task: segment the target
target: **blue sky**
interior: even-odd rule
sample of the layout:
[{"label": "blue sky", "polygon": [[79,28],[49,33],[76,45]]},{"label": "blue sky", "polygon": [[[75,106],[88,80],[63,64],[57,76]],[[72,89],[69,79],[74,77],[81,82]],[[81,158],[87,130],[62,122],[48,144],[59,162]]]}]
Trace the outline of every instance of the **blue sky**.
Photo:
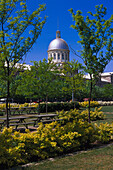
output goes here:
[{"label": "blue sky", "polygon": [[[113,13],[113,0],[27,0],[28,4],[28,8],[31,12],[32,11],[39,7],[37,6],[40,4],[46,4],[46,9],[43,13],[43,15],[47,15],[48,16],[47,21],[43,29],[41,34],[32,48],[30,52],[26,55],[26,60],[24,61],[28,64],[30,64],[30,61],[38,61],[43,59],[44,58],[48,59],[47,58],[47,52],[49,44],[52,40],[56,38],[56,31],[58,28],[61,32],[61,38],[63,38],[68,44],[68,45],[72,47],[75,51],[80,50],[80,46],[77,42],[79,39],[78,33],[69,26],[72,24],[73,24],[72,18],[70,13],[69,13],[68,9],[73,8],[74,12],[78,11],[76,10],[80,10],[82,11],[84,16],[87,16],[87,12],[90,11],[95,12],[95,6],[98,5],[103,4],[106,8],[107,6],[107,12],[106,19],[108,19]],[[113,61],[111,61],[107,66],[105,70],[106,71],[108,72],[111,71],[113,72]],[[82,63],[81,59],[80,59],[73,54],[71,50],[70,51],[70,60],[74,60],[73,59],[77,60]]]}]

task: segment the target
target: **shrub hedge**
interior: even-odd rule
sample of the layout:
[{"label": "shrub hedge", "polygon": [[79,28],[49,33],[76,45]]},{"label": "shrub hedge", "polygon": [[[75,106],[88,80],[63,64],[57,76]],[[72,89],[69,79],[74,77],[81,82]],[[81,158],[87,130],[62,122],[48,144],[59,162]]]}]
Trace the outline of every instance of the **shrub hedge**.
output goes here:
[{"label": "shrub hedge", "polygon": [[0,168],[6,168],[14,166],[21,164],[23,164],[34,161],[37,161],[41,159],[45,159],[49,157],[52,157],[66,153],[76,151],[90,144],[96,140],[96,131],[94,127],[86,121],[79,120],[77,123],[75,119],[75,121],[66,123],[65,125],[61,126],[61,124],[57,122],[53,122],[50,124],[45,124],[47,125],[40,124],[37,130],[37,131],[32,133],[27,130],[27,133],[22,133],[16,132],[12,133],[12,129],[11,128],[7,129],[4,129],[0,134]]},{"label": "shrub hedge", "polygon": [[[47,104],[47,108],[48,112],[52,112],[64,110],[64,111],[68,111],[68,110],[76,108],[76,109],[80,109],[78,108],[80,107],[78,102],[58,102],[54,103],[49,103]],[[46,103],[41,103],[40,106],[40,111],[41,113],[45,113],[46,111]]]},{"label": "shrub hedge", "polygon": [[[67,111],[65,110],[75,109],[73,108],[79,109],[79,103],[77,102],[58,102],[54,103],[49,103],[47,104],[47,108],[48,112],[52,112],[64,110]],[[33,104],[27,103],[23,103],[25,104],[16,104],[14,105],[10,104],[10,107],[13,111],[13,108],[18,107],[18,110],[21,110],[23,107],[26,107],[26,111],[28,107],[35,107],[37,110],[38,111],[39,109],[40,113],[45,113],[46,111],[46,103],[40,103],[40,108],[38,103],[31,103]],[[6,104],[0,104],[0,113],[1,117],[5,112],[2,112],[5,111],[6,107]],[[25,112],[25,108],[24,109]]]}]

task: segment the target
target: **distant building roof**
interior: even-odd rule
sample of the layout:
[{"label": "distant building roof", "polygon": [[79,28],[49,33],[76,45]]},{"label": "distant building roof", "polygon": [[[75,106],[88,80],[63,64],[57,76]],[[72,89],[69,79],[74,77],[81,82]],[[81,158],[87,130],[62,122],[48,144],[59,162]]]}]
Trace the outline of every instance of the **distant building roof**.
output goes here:
[{"label": "distant building roof", "polygon": [[113,74],[113,72],[104,72],[106,73],[102,73],[101,76],[108,76],[112,74]]},{"label": "distant building roof", "polygon": [[64,40],[60,38],[60,31],[56,31],[56,39],[52,40],[49,45],[48,50],[48,51],[51,50],[56,50],[59,49],[57,50],[62,49],[69,50],[68,44],[67,44],[65,40],[64,42]]}]

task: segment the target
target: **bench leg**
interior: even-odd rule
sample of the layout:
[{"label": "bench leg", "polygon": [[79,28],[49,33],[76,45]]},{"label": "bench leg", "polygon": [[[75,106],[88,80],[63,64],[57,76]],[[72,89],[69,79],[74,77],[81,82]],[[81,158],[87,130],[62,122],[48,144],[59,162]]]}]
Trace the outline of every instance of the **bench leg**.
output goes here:
[{"label": "bench leg", "polygon": [[25,125],[26,129],[28,129],[28,125],[27,124]]},{"label": "bench leg", "polygon": [[36,124],[36,120],[34,123],[34,128]]},{"label": "bench leg", "polygon": [[17,124],[16,126],[16,130],[17,130],[18,126]]},{"label": "bench leg", "polygon": [[0,131],[2,129],[2,125],[0,125]]}]

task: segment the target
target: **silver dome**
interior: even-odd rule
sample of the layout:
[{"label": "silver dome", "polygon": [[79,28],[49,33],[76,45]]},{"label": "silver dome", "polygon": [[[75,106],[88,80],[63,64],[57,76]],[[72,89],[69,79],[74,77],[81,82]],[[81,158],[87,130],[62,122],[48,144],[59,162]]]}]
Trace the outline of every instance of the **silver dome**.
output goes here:
[{"label": "silver dome", "polygon": [[49,52],[49,50],[53,50],[62,49],[69,50],[69,48],[67,44],[64,40],[60,38],[57,38],[52,41],[51,42],[49,45],[48,50]]}]

